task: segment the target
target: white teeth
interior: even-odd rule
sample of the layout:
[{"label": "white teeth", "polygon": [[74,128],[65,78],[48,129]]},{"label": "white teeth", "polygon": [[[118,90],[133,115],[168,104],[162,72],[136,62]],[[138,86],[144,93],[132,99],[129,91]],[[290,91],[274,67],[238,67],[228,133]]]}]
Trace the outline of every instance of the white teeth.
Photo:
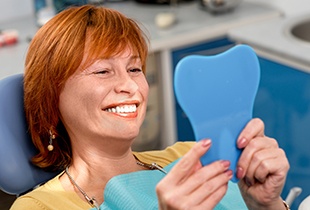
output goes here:
[{"label": "white teeth", "polygon": [[121,105],[123,106],[119,106],[111,108],[106,109],[106,111],[114,113],[130,113],[135,112],[137,108],[136,105]]}]

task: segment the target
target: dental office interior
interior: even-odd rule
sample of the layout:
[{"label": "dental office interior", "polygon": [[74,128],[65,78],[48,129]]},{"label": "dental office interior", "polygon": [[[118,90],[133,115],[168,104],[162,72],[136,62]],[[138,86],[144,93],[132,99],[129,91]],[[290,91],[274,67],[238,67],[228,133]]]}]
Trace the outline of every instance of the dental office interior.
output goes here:
[{"label": "dental office interior", "polygon": [[[278,140],[280,146],[286,151],[290,164],[290,169],[282,196],[290,205],[292,209],[310,209],[310,196],[310,118],[310,0],[304,0],[167,0],[87,0],[83,1],[67,1],[73,3],[92,3],[116,9],[137,20],[144,26],[150,38],[150,52],[148,60],[147,79],[150,86],[150,95],[148,109],[144,123],[134,145],[134,149],[140,151],[145,150],[160,149],[170,145],[177,141],[194,140],[195,136],[188,118],[180,106],[175,96],[173,82],[175,68],[179,60],[188,55],[196,54],[208,56],[219,54],[238,44],[246,44],[253,48],[257,55],[259,61],[261,74],[260,81],[253,108],[253,117],[259,117],[264,121],[266,134]],[[1,0],[0,7],[0,79],[16,74],[23,73],[23,65],[28,45],[37,29],[58,12],[52,0]],[[0,209],[9,209],[16,196],[2,191],[0,185]],[[6,172],[0,169],[0,173]]]}]

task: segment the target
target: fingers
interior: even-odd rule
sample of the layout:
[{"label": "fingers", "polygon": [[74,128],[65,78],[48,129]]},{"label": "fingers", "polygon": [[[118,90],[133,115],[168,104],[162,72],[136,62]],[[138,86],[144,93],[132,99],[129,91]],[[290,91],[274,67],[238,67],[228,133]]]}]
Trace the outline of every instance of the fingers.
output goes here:
[{"label": "fingers", "polygon": [[239,158],[237,170],[237,178],[242,179],[245,175],[247,171],[251,161],[254,153],[265,148],[269,147],[268,144],[263,144],[263,142],[258,141],[259,137],[261,140],[265,138],[264,131],[264,124],[261,119],[255,118],[251,120],[250,120],[240,134],[238,138],[237,143],[238,148],[243,149],[244,149],[241,154]]},{"label": "fingers", "polygon": [[226,193],[228,188],[228,184],[226,183],[218,188],[212,195],[212,198],[211,196],[204,200],[203,201],[203,202],[199,204],[201,205],[195,206],[192,208],[190,208],[188,209],[199,210],[203,209],[206,210],[210,209],[210,210],[215,208],[215,206],[219,203]]},{"label": "fingers", "polygon": [[[256,148],[261,148],[254,152],[251,151],[252,155],[248,164],[248,166],[243,165],[244,171],[242,171],[242,175],[236,175],[240,177],[239,186],[245,200],[247,200],[249,204],[265,206],[271,205],[280,197],[283,187],[285,183],[287,172],[289,168],[289,164],[285,154],[281,148],[277,147],[268,147],[274,144],[267,144],[269,139],[272,143],[274,140],[265,137],[265,139],[259,139],[268,145],[267,148],[263,148],[262,145]],[[237,164],[242,165],[242,160]],[[248,146],[251,146],[251,142],[250,142]]]},{"label": "fingers", "polygon": [[[205,190],[208,190],[209,192],[213,192],[213,188],[212,190],[211,187],[218,188],[217,183],[213,183],[209,180],[214,180],[219,176],[223,174],[228,177],[223,177],[225,181],[224,180],[225,183],[227,178],[231,178],[232,174],[232,171],[228,170],[230,165],[230,161],[221,160],[223,161],[217,161],[206,166],[200,169],[193,174],[184,181],[182,187],[180,187],[179,192],[185,194],[189,194],[191,193],[198,188],[203,184],[207,185],[206,186]],[[219,184],[221,185],[222,184],[219,180]]]},{"label": "fingers", "polygon": [[[181,204],[179,209],[198,209],[196,210],[205,209],[214,209],[214,208],[220,201],[224,196],[227,190],[228,186],[229,175],[230,177],[232,176],[232,172],[231,170],[229,174],[230,175],[224,173],[211,179],[204,183],[199,186],[201,187],[198,188],[190,194],[186,195],[187,199],[181,199],[183,200],[179,203]],[[227,181],[222,181],[225,180]]]},{"label": "fingers", "polygon": [[158,184],[156,187],[156,192],[158,197],[160,209],[196,209],[213,209],[226,193],[228,181],[232,178],[232,172],[230,169],[229,171],[230,161],[217,161],[203,167],[200,162],[200,158],[205,154],[210,147],[212,141],[208,140],[202,140],[195,145],[173,168]]},{"label": "fingers", "polygon": [[213,209],[217,204],[221,200],[225,194],[227,190],[227,185],[232,176],[232,170],[227,170],[229,167],[229,161],[217,161],[213,163],[202,168],[197,171],[185,181],[176,185],[171,185],[171,183],[161,182],[157,185],[156,190],[159,200],[160,206],[169,209]]},{"label": "fingers", "polygon": [[255,179],[262,183],[265,181],[267,175],[270,173],[271,169],[271,164],[276,158],[276,156],[274,156],[274,151],[270,149],[265,149],[267,150],[261,150],[254,154],[253,155],[252,160],[247,170],[246,177],[247,175],[249,184],[253,185],[255,181]]},{"label": "fingers", "polygon": [[238,161],[237,172],[237,176],[240,180],[239,185],[242,194],[248,206],[265,206],[272,205],[280,196],[283,187],[285,183],[286,175],[289,168],[289,163],[283,150],[279,146],[276,140],[265,136],[264,133],[264,123],[259,119],[252,119],[245,127],[243,131],[240,134],[237,143],[238,148],[243,149]]},{"label": "fingers", "polygon": [[257,118],[254,118],[247,124],[240,134],[238,138],[237,143],[238,148],[242,149],[242,148],[246,147],[250,140],[254,138],[255,137],[263,137],[264,135],[264,126],[265,128],[263,121]]},{"label": "fingers", "polygon": [[194,170],[197,169],[197,164],[200,164],[200,159],[207,151],[210,147],[211,145],[211,141],[210,139],[200,140],[197,144],[196,143],[193,147],[189,152],[185,154],[183,158],[175,165],[166,177],[167,181],[168,182],[172,184],[177,184],[181,182],[185,179],[190,175],[191,175]]},{"label": "fingers", "polygon": [[[256,169],[251,169],[250,167],[249,171],[251,172],[253,170],[254,172],[252,176],[261,183],[264,183],[269,175],[271,174],[276,175],[278,174],[279,179],[283,179],[280,177],[287,177],[285,176],[287,165],[288,164],[281,164],[284,156],[285,156],[284,152],[282,149],[280,149],[270,151],[265,151],[263,152],[268,154],[262,154],[262,156],[266,157],[266,159],[262,159],[259,163]],[[250,184],[254,184],[254,180],[250,180]],[[281,180],[277,180],[278,183]],[[273,155],[269,154],[272,152]],[[251,177],[251,175],[248,176]]]},{"label": "fingers", "polygon": [[[189,205],[194,206],[200,206],[200,209],[206,209],[207,207],[214,206],[218,203],[225,194],[227,190],[227,185],[232,176],[232,172],[231,170],[227,170],[224,172],[220,172],[220,173],[204,182],[200,183],[199,187],[192,191]],[[206,208],[201,208],[204,207]]]},{"label": "fingers", "polygon": [[257,137],[249,141],[247,145],[242,152],[238,162],[237,175],[238,178],[241,179],[247,174],[247,178],[248,178],[252,179],[248,181],[253,181],[253,176],[255,170],[262,161],[271,158],[275,156],[274,150],[279,148],[278,147],[278,143],[274,139],[266,137]]}]

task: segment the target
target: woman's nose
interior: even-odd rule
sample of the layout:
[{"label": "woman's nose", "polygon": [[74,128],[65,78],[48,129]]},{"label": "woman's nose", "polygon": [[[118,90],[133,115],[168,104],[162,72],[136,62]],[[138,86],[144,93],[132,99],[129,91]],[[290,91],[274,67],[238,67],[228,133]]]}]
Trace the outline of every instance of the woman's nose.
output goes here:
[{"label": "woman's nose", "polygon": [[139,88],[138,85],[135,80],[134,80],[129,76],[131,75],[126,74],[124,75],[120,75],[117,79],[116,85],[115,86],[115,90],[117,93],[121,93],[134,94],[138,89]]}]

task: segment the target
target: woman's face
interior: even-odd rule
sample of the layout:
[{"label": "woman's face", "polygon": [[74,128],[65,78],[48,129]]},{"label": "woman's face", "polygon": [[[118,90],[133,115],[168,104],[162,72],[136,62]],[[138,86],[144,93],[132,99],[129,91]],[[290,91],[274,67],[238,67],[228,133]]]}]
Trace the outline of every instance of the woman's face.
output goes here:
[{"label": "woman's face", "polygon": [[138,56],[133,54],[128,47],[122,54],[106,59],[98,60],[86,69],[82,70],[78,69],[66,82],[64,88],[60,94],[59,107],[62,119],[71,139],[76,139],[80,138],[94,140],[105,138],[106,139],[133,139],[138,135],[140,127],[145,117],[149,87],[142,69],[142,65]]}]

